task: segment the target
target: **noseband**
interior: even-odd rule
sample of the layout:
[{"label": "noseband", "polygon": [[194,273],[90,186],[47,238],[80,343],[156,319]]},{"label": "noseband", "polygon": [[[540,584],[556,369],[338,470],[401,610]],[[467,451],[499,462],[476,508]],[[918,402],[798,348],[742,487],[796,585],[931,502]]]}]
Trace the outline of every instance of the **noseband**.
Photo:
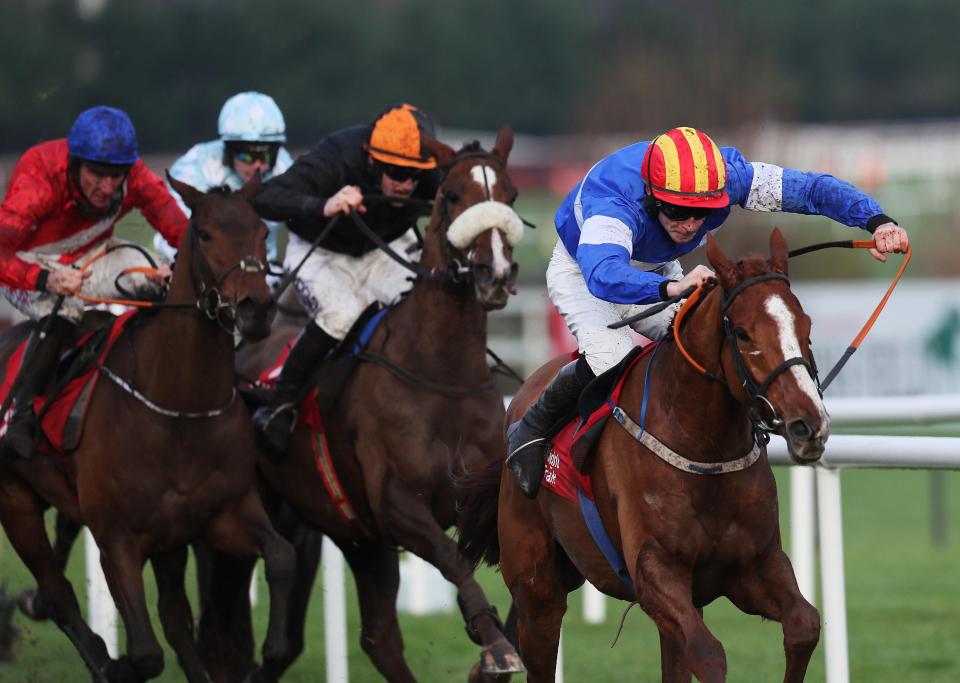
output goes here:
[{"label": "noseband", "polygon": [[734,329],[726,312],[736,297],[748,287],[763,281],[774,280],[785,281],[789,287],[789,279],[784,274],[772,272],[746,279],[724,295],[721,305],[721,310],[725,339],[732,347],[736,370],[742,386],[747,393],[751,403],[763,403],[771,416],[767,419],[756,406],[751,407],[751,418],[756,428],[764,432],[771,432],[784,425],[784,421],[764,394],[780,375],[793,366],[801,365],[805,367],[819,389],[819,380],[815,363],[801,356],[786,359],[773,369],[758,386],[746,368]]}]

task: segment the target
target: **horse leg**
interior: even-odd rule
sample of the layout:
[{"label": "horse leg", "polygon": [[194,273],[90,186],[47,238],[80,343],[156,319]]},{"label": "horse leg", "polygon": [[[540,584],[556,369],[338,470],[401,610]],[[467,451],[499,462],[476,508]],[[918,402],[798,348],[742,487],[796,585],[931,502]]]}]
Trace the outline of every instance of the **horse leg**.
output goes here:
[{"label": "horse leg", "polygon": [[216,683],[241,680],[254,669],[254,639],[251,609],[249,598],[249,588],[255,561],[254,557],[240,558],[222,553],[203,541],[193,543],[196,562],[200,601],[199,646],[207,673]]},{"label": "horse leg", "polygon": [[34,603],[36,611],[53,620],[72,642],[97,683],[105,683],[109,680],[106,674],[111,662],[104,641],[92,631],[83,619],[76,596],[71,585],[59,569],[47,536],[43,518],[43,508],[38,498],[28,489],[9,480],[0,480],[0,521],[12,546],[38,583]]},{"label": "horse leg", "polygon": [[146,680],[160,675],[164,667],[164,653],[151,624],[144,591],[143,572],[144,559],[141,554],[139,539],[129,536],[112,535],[94,533],[101,548],[101,567],[127,632],[127,654],[130,663],[140,678]]},{"label": "horse leg", "polygon": [[[64,573],[70,552],[83,525],[74,522],[61,512],[57,511],[56,515],[55,536],[53,547],[54,562],[59,572]],[[50,617],[44,612],[37,600],[37,587],[25,589],[18,597],[17,602],[22,613],[34,621],[44,621]]]},{"label": "horse leg", "polygon": [[193,619],[190,605],[185,592],[184,581],[188,550],[184,547],[169,552],[157,554],[151,557],[158,593],[158,611],[165,636],[177,655],[180,666],[190,683],[206,683],[208,679],[198,653],[194,638]]},{"label": "horse leg", "polygon": [[[671,562],[655,542],[648,542],[641,549],[638,560],[636,586],[638,603],[656,624],[661,636],[661,651],[670,655],[671,659],[662,663],[663,681],[689,681],[688,670],[702,683],[721,683],[726,680],[726,658],[722,646],[705,625],[701,612],[692,605],[692,580],[689,568]],[[686,667],[675,663],[682,654]]]},{"label": "horse leg", "polygon": [[384,678],[392,683],[413,683],[416,679],[408,667],[403,654],[404,647],[397,616],[396,603],[400,577],[398,551],[378,541],[359,544],[344,543],[340,546],[345,558],[350,566],[356,583],[361,619],[361,647]]},{"label": "horse leg", "polygon": [[[662,678],[663,683],[691,683],[692,673],[688,665],[683,651],[677,647],[677,641],[661,632],[660,639]],[[698,613],[702,619],[703,609],[698,609]]]},{"label": "horse leg", "polygon": [[295,566],[294,548],[275,530],[265,512],[257,492],[251,489],[238,503],[213,519],[208,527],[207,538],[214,547],[228,554],[244,557],[262,556],[265,564],[265,577],[269,586],[270,602],[267,632],[262,651],[264,666],[278,666],[288,657],[289,649],[287,634],[288,609]]},{"label": "horse leg", "polygon": [[820,614],[800,593],[792,566],[786,555],[779,547],[765,554],[752,571],[742,574],[734,585],[729,595],[732,602],[743,611],[781,622],[783,630],[786,660],[785,683],[796,683],[803,681],[810,658],[819,641],[820,631]]},{"label": "horse leg", "polygon": [[459,606],[465,622],[468,636],[483,649],[481,654],[482,668],[485,673],[523,672],[523,665],[516,651],[502,633],[502,627],[494,607],[490,605],[474,577],[471,565],[458,551],[456,543],[446,535],[420,497],[394,483],[388,482],[385,491],[384,509],[390,512],[381,520],[390,533],[400,544],[437,568],[447,580],[457,586]]},{"label": "horse leg", "polygon": [[[511,601],[507,617],[504,622],[503,634],[515,649],[519,650],[518,618],[518,614],[515,603]],[[483,672],[481,668],[481,664],[477,662],[472,669],[468,677],[468,683],[508,683],[512,674],[488,674]]]}]

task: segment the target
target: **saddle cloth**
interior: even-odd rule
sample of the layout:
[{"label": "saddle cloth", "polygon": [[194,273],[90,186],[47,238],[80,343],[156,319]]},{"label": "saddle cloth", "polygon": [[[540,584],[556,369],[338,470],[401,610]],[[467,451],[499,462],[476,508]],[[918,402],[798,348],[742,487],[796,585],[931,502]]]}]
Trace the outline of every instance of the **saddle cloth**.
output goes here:
[{"label": "saddle cloth", "polygon": [[[45,439],[41,439],[39,450],[51,455],[62,455],[76,448],[82,435],[83,425],[90,399],[100,374],[98,369],[122,331],[137,311],[133,310],[113,319],[108,326],[100,330],[84,333],[62,353],[53,384],[53,389],[34,399],[34,412],[42,418],[40,423]],[[20,371],[28,339],[24,339],[8,359],[0,386],[0,403],[6,400]],[[0,421],[0,438],[5,433],[15,407],[15,400]]]},{"label": "saddle cloth", "polygon": [[590,500],[594,499],[590,476],[583,472],[584,466],[614,408],[618,404],[625,378],[637,363],[655,348],[655,343],[642,347],[636,347],[618,365],[599,376],[588,385],[579,401],[578,414],[567,422],[552,436],[546,458],[542,485],[564,498],[578,502],[578,489]]}]

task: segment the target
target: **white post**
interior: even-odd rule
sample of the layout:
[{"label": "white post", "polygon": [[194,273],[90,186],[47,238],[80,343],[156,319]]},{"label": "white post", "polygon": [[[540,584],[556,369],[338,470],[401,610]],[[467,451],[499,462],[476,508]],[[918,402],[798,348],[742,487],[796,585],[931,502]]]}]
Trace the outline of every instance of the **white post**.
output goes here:
[{"label": "white post", "polygon": [[397,607],[398,611],[420,616],[435,613],[444,613],[453,612],[455,605],[455,587],[445,579],[440,571],[418,556],[408,551],[403,556],[400,562],[400,585],[397,597]]},{"label": "white post", "polygon": [[555,677],[555,683],[563,683],[563,639],[562,628],[559,641],[558,646]]},{"label": "white post", "polygon": [[824,645],[827,683],[849,683],[849,671],[845,597],[840,469],[818,467],[816,471],[820,545],[820,553],[823,606]]},{"label": "white post", "polygon": [[813,466],[796,466],[790,468],[790,492],[791,560],[801,593],[811,604],[815,604],[815,518],[816,477]]},{"label": "white post", "polygon": [[604,622],[606,617],[606,602],[604,594],[589,582],[585,582],[583,586],[583,610],[584,622],[592,624],[599,624]]},{"label": "white post", "polygon": [[90,628],[104,640],[110,657],[116,659],[119,655],[117,629],[117,612],[100,563],[100,554],[99,549],[89,529],[84,528],[85,563],[88,610],[88,620]]},{"label": "white post", "polygon": [[326,665],[326,683],[348,683],[347,645],[346,638],[347,627],[344,582],[344,560],[340,550],[329,538],[323,537],[322,560],[324,606],[324,622]]},{"label": "white post", "polygon": [[259,563],[254,565],[251,577],[251,580],[248,593],[249,601],[252,608],[256,607],[258,600],[258,569]]}]

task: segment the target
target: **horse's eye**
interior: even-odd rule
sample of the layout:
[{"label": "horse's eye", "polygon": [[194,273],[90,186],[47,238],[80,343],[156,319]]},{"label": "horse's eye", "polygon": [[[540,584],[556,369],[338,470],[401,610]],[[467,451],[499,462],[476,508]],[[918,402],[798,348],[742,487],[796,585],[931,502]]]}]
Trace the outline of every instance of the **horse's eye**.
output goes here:
[{"label": "horse's eye", "polygon": [[746,331],[742,328],[737,328],[733,331],[738,339],[744,342],[748,342],[752,341],[751,338]]},{"label": "horse's eye", "polygon": [[447,191],[443,194],[446,200],[451,203],[456,203],[460,200],[458,194],[452,191]]},{"label": "horse's eye", "polygon": [[207,242],[212,239],[212,235],[208,232],[199,228],[197,231],[197,237],[202,241]]}]

